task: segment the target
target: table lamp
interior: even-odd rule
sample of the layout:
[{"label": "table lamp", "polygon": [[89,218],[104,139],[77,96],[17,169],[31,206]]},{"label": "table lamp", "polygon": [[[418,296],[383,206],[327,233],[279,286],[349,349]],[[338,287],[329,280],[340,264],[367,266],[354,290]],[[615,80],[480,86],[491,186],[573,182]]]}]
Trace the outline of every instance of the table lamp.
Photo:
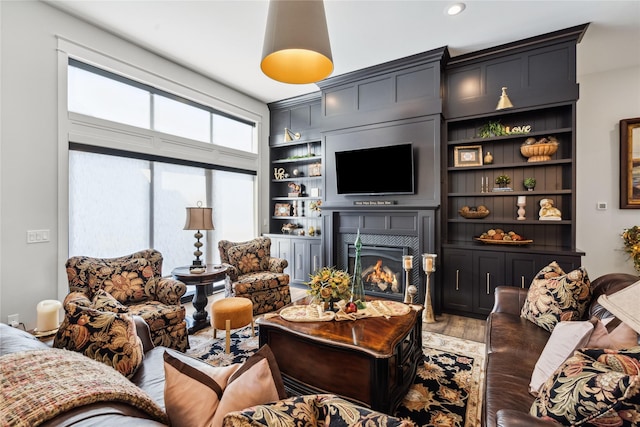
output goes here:
[{"label": "table lamp", "polygon": [[204,245],[199,241],[203,236],[200,230],[214,230],[212,218],[212,208],[202,207],[202,202],[198,201],[197,207],[187,207],[186,209],[187,213],[185,227],[184,225],[184,230],[196,230],[194,236],[197,240],[194,244],[197,250],[193,253],[196,257],[189,269],[197,269],[204,268],[200,259],[202,255],[200,248]]}]

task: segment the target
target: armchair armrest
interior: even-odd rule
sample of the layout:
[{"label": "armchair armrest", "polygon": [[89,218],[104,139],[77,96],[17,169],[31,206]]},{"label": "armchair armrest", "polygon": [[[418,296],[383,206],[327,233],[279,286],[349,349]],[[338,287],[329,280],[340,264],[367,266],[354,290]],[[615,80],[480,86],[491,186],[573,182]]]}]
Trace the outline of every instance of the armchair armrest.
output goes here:
[{"label": "armchair armrest", "polygon": [[287,260],[282,258],[270,257],[269,263],[269,267],[270,271],[277,273],[283,273],[285,268],[289,265]]},{"label": "armchair armrest", "polygon": [[180,299],[186,292],[186,285],[182,282],[169,277],[163,277],[150,280],[155,280],[155,298],[163,304],[174,305],[180,305]]},{"label": "armchair armrest", "polygon": [[492,312],[508,313],[509,314],[519,315],[528,293],[528,289],[524,289],[514,286],[498,286],[495,290],[495,300]]},{"label": "armchair armrest", "polygon": [[239,270],[234,266],[231,264],[227,263],[223,263],[222,266],[227,268],[227,275],[228,275],[231,282],[236,282],[238,279],[239,274]]}]

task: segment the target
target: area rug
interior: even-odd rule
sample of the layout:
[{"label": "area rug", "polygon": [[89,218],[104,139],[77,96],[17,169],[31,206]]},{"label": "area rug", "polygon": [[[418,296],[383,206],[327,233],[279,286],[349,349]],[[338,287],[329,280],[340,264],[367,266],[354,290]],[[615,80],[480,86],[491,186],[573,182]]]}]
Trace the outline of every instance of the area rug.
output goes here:
[{"label": "area rug", "polygon": [[[394,415],[398,417],[412,420],[417,426],[472,427],[481,425],[482,390],[484,374],[484,344],[476,342],[429,332],[423,332],[423,344],[424,362],[419,368],[414,382]],[[253,337],[250,326],[231,332],[231,351],[227,355],[224,350],[224,331],[218,331],[218,338],[213,340],[212,329],[206,329],[189,337],[191,347],[186,353],[215,366],[226,366],[233,363],[242,363],[258,348],[257,326]]]}]

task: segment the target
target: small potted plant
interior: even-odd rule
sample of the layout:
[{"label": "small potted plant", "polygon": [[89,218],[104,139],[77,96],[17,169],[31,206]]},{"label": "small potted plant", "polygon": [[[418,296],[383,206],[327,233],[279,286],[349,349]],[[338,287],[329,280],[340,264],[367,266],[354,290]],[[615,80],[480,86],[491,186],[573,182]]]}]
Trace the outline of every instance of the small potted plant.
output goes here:
[{"label": "small potted plant", "polygon": [[496,184],[501,188],[505,188],[511,182],[510,178],[506,175],[499,175],[495,180],[495,184]]},{"label": "small potted plant", "polygon": [[530,178],[525,178],[523,182],[524,187],[527,188],[528,191],[533,191],[535,187],[536,183],[536,179],[532,177],[528,177]]}]

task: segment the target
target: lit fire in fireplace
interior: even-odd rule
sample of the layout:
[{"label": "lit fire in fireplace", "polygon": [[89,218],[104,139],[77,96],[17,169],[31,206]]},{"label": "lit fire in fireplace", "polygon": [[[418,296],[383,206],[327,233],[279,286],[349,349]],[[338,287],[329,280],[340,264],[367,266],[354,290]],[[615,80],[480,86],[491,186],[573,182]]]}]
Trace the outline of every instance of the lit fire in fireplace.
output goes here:
[{"label": "lit fire in fireplace", "polygon": [[389,268],[383,265],[383,260],[378,259],[374,265],[363,269],[362,275],[365,286],[369,285],[369,287],[377,288],[381,291],[385,291],[390,287],[394,293],[400,292],[400,290],[397,275]]}]

